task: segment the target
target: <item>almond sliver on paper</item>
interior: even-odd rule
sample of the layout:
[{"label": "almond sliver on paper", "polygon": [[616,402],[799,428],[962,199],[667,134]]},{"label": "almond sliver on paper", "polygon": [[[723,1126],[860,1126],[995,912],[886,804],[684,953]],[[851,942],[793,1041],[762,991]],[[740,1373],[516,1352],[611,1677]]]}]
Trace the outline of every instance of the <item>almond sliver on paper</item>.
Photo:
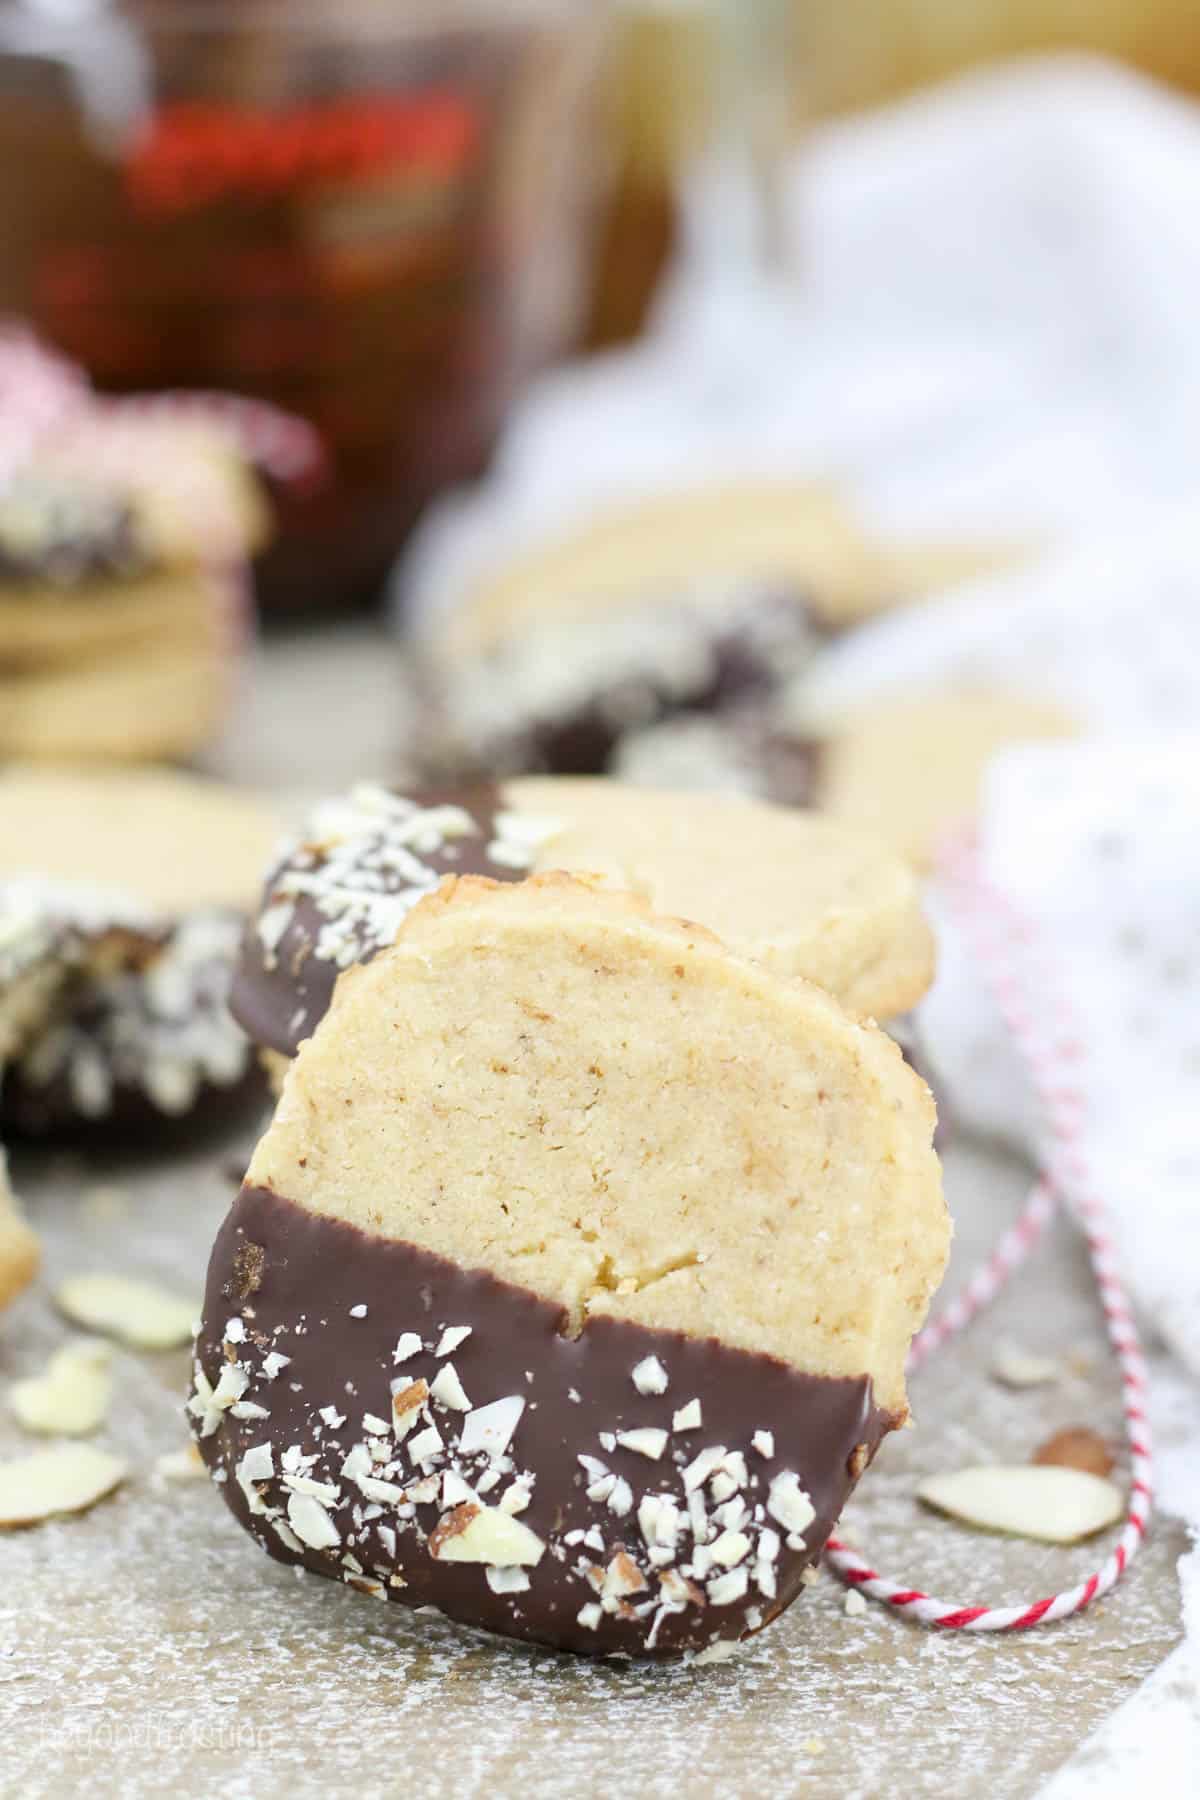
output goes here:
[{"label": "almond sliver on paper", "polygon": [[107,1415],[112,1393],[112,1381],[109,1369],[112,1357],[111,1346],[100,1339],[78,1339],[57,1350],[40,1374],[14,1384],[9,1394],[10,1404],[17,1419],[27,1430],[56,1435],[77,1436],[96,1430]]},{"label": "almond sliver on paper", "polygon": [[1055,1544],[1072,1544],[1091,1536],[1120,1519],[1126,1506],[1122,1494],[1111,1482],[1080,1470],[1052,1465],[986,1465],[928,1478],[916,1491],[921,1502],[970,1526]]},{"label": "almond sliver on paper", "polygon": [[148,1350],[167,1349],[189,1343],[200,1309],[197,1301],[180,1297],[152,1282],[104,1273],[79,1275],[63,1282],[54,1295],[57,1306],[70,1320],[86,1329],[112,1335],[133,1348]]},{"label": "almond sliver on paper", "polygon": [[110,1492],[127,1476],[127,1464],[120,1458],[90,1446],[63,1444],[0,1464],[0,1529],[34,1524],[56,1516],[84,1511]]}]

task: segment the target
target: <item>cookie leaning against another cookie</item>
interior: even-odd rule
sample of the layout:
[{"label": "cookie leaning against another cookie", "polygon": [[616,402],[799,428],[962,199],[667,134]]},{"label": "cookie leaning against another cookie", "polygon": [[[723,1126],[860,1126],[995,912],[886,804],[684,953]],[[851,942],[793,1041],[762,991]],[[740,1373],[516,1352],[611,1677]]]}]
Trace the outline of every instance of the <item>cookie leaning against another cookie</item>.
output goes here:
[{"label": "cookie leaning against another cookie", "polygon": [[556,868],[599,875],[610,885],[640,892],[656,910],[698,919],[731,944],[784,975],[803,975],[823,985],[854,1010],[885,1018],[915,1005],[932,978],[933,946],[913,875],[898,858],[856,834],[816,817],[731,797],[647,791],[597,779],[519,778],[493,787],[412,794],[364,785],[315,809],[299,842],[288,847],[267,881],[257,922],[245,939],[231,1001],[234,1014],[256,1043],[286,1058],[310,1034],[328,1007],[338,973],[391,943],[406,913],[449,872],[511,880]]},{"label": "cookie leaning against another cookie", "polygon": [[190,1409],[202,1451],[235,1515],[272,1554],[372,1593],[517,1636],[591,1654],[671,1655],[751,1633],[789,1604],[882,1436],[907,1418],[903,1362],[945,1265],[949,1228],[932,1141],[933,1103],[892,1042],[806,982],[779,980],[696,926],[654,915],[639,899],[557,874],[504,886],[473,878],[449,882],[410,913],[394,946],[341,980],[330,1011],[290,1067],[278,1109],[212,1252]]}]

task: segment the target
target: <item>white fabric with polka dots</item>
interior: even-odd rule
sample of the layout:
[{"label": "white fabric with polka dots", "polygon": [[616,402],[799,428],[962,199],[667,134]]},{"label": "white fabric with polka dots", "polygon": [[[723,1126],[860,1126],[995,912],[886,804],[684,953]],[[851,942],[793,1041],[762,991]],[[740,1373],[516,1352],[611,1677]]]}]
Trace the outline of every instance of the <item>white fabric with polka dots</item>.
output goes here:
[{"label": "white fabric with polka dots", "polygon": [[[1080,1029],[1081,1057],[1077,1071],[1088,1103],[1080,1143],[1106,1206],[1128,1279],[1149,1323],[1200,1374],[1200,733],[1017,747],[999,756],[989,772],[979,826],[984,872],[1036,927],[1038,963],[1062,992]],[[942,916],[943,961],[936,988],[920,1012],[920,1028],[938,1089],[965,1121],[1038,1149],[1039,1123],[1026,1091],[1008,1059],[999,1022],[985,1001],[968,954]]]}]

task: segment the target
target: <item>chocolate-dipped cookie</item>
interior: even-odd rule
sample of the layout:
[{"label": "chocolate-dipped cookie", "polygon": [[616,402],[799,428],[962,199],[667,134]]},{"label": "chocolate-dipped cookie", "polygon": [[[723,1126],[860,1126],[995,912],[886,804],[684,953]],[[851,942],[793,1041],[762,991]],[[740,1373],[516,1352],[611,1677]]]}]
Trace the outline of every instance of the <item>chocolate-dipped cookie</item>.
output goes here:
[{"label": "chocolate-dipped cookie", "polygon": [[222,432],[175,417],[81,406],[31,436],[0,496],[0,756],[46,760],[187,758],[208,742],[228,707],[246,560],[265,538],[267,521],[258,485]]},{"label": "chocolate-dipped cookie", "polygon": [[239,914],[197,911],[147,942],[137,962],[126,960],[103,972],[93,965],[71,976],[36,1033],[7,1061],[0,1076],[0,1123],[7,1134],[64,1137],[88,1130],[147,1132],[160,1125],[201,1124],[214,1115],[227,1116],[262,1092],[263,1083],[251,1045],[228,1011],[228,993],[243,921]]},{"label": "chocolate-dipped cookie", "polygon": [[638,790],[601,780],[529,777],[469,790],[404,794],[365,784],[315,810],[299,841],[287,846],[265,886],[259,916],[246,938],[230,1001],[235,1015],[256,1043],[281,1057],[291,1056],[324,1015],[340,970],[372,956],[393,940],[406,913],[448,874],[476,873],[507,881],[556,868],[602,875],[613,887],[632,887],[661,911],[697,918],[732,944],[782,973],[815,979],[855,1010],[885,1018],[916,1003],[931,979],[933,950],[914,879],[901,860],[855,834],[813,816],[728,797]]},{"label": "chocolate-dipped cookie", "polygon": [[774,709],[738,707],[716,715],[692,712],[680,714],[653,727],[625,735],[613,762],[613,777],[634,786],[743,795],[783,806],[806,807],[816,805],[820,789],[821,745],[816,736],[805,736],[774,716]]},{"label": "chocolate-dipped cookie", "polygon": [[11,763],[0,770],[0,881],[23,877],[101,888],[145,912],[176,917],[191,908],[247,908],[253,903],[279,827],[277,816],[257,797],[218,781],[177,770],[67,767],[41,768]]},{"label": "chocolate-dipped cookie", "polygon": [[555,873],[512,884],[452,879],[408,914],[395,944],[341,979],[329,1011],[290,1067],[278,1108],[213,1250],[189,1407],[200,1449],[235,1516],[271,1554],[386,1600],[436,1608],[467,1623],[589,1654],[663,1656],[704,1649],[758,1630],[796,1597],[844,1503],[885,1433],[905,1420],[904,1357],[944,1268],[949,1230],[932,1143],[933,1103],[892,1042],[807,982],[780,979],[696,926],[657,916],[639,899]]},{"label": "chocolate-dipped cookie", "polygon": [[0,1123],[7,1130],[57,1137],[84,1128],[126,1130],[195,1119],[259,1088],[250,1047],[227,1010],[228,990],[246,902],[274,828],[271,817],[250,799],[197,778],[159,773],[34,772],[14,768],[0,777]]},{"label": "chocolate-dipped cookie", "polygon": [[735,583],[607,608],[583,618],[546,619],[532,630],[502,640],[480,654],[450,664],[441,671],[438,715],[431,726],[436,754],[450,770],[504,775],[535,772],[583,775],[609,773],[625,737],[684,711],[720,712],[770,694],[805,667],[819,639],[819,630],[802,595],[756,583]]},{"label": "chocolate-dipped cookie", "polygon": [[165,925],[162,917],[125,892],[86,883],[74,883],[27,876],[0,877],[0,1071],[37,1039],[53,1014],[66,985],[82,977],[103,981],[121,969],[136,969],[156,955]]},{"label": "chocolate-dipped cookie", "polygon": [[[423,577],[431,599],[454,595],[454,607],[439,606],[425,633],[434,704],[417,747],[441,776],[531,772],[613,773],[626,738],[684,710],[723,718],[731,707],[767,701],[803,671],[822,639],[989,564],[995,553],[976,545],[886,544],[871,537],[830,492],[803,483],[749,479],[658,494],[627,505],[597,506],[559,538],[535,540],[513,553],[502,531],[477,521],[477,548],[493,543],[489,554],[425,558]],[[421,610],[422,573],[417,571],[417,607]]]}]

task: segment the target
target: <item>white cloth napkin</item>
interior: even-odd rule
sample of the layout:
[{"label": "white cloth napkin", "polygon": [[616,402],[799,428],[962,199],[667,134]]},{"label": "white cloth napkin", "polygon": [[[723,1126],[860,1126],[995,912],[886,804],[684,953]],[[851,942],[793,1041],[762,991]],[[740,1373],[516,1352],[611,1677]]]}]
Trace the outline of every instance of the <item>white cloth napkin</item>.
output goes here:
[{"label": "white cloth napkin", "polygon": [[798,267],[796,281],[758,282],[731,255],[727,268],[711,252],[722,236],[720,184],[701,193],[704,253],[685,259],[661,302],[655,332],[640,346],[569,367],[544,379],[517,412],[483,491],[436,508],[415,541],[403,582],[417,616],[452,603],[466,576],[492,558],[611,499],[709,476],[775,472],[840,479],[871,521],[898,532],[1070,534],[1123,516],[1139,497],[1194,493],[1200,393],[1197,315],[1200,274],[1200,109],[1102,61],[1060,57],[967,78],[863,121],[831,126],[809,136],[786,191]]}]

